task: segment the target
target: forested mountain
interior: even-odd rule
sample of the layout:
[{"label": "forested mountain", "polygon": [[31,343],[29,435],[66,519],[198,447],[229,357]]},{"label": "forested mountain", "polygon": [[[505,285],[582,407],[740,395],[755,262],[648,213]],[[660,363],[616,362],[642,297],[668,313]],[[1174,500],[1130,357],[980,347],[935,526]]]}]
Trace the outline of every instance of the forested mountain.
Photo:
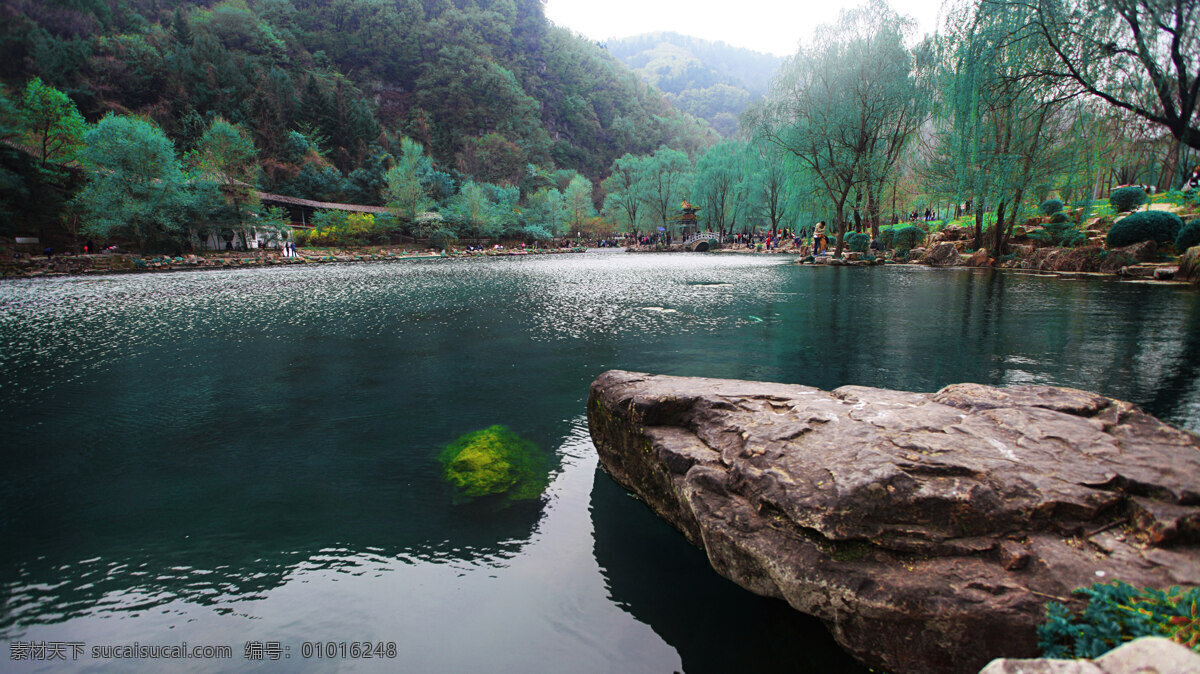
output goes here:
[{"label": "forested mountain", "polygon": [[739,114],[752,102],[760,98],[767,90],[770,80],[784,60],[779,57],[670,32],[661,32],[608,41],[606,46],[610,53],[632,68],[648,82],[666,93],[668,99],[682,111],[707,120],[719,132],[728,137],[737,131]]},{"label": "forested mountain", "polygon": [[0,77],[13,95],[35,76],[69,95],[89,123],[109,112],[144,115],[161,127],[182,152],[192,150],[214,119],[221,118],[248,130],[258,151],[263,189],[323,200],[381,204],[383,174],[403,135],[425,146],[441,169],[499,184],[519,184],[533,165],[543,170],[572,169],[597,178],[624,152],[647,153],[664,144],[693,154],[712,143],[714,135],[704,124],[671,108],[661,94],[597,46],[547,22],[539,0],[194,0],[0,0]]}]

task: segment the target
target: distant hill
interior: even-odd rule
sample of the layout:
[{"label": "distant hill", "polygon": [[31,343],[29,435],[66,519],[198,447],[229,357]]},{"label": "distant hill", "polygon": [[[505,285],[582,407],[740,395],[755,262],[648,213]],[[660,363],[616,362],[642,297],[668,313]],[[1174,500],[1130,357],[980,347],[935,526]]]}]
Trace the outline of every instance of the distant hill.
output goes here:
[{"label": "distant hill", "polygon": [[[18,92],[35,76],[69,95],[89,122],[111,112],[149,116],[184,151],[191,150],[211,121],[219,117],[246,128],[254,138],[269,192],[282,193],[281,183],[293,184],[295,195],[326,201],[379,204],[384,174],[402,134],[420,142],[444,170],[458,171],[457,184],[469,178],[514,185],[528,179],[530,164],[541,170],[574,169],[598,181],[624,153],[646,154],[664,144],[696,155],[717,140],[705,124],[669,105],[661,94],[596,45],[546,21],[541,0],[17,0],[0,0],[0,92]],[[321,161],[308,161],[310,145]]]},{"label": "distant hill", "polygon": [[738,116],[748,105],[766,92],[771,79],[784,60],[780,57],[670,32],[659,32],[608,41],[605,45],[609,53],[633,69],[649,83],[663,91],[677,108],[694,116],[708,120],[714,129],[727,137],[736,132]]}]

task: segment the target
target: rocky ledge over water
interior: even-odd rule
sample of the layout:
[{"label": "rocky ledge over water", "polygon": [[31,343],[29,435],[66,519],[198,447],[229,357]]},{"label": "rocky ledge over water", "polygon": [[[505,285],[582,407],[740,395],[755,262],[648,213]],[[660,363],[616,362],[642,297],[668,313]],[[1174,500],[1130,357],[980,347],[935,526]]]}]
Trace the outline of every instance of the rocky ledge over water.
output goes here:
[{"label": "rocky ledge over water", "polygon": [[605,471],[706,552],[716,571],[757,594],[784,599],[797,610],[823,619],[841,645],[864,662],[896,672],[976,672],[993,658],[1037,656],[1035,627],[1043,620],[1046,601],[1060,601],[1079,609],[1072,590],[1115,579],[1150,588],[1200,584],[1200,438],[1162,423],[1131,404],[1078,390],[1041,386],[1002,388],[958,383],[931,395],[847,385],[829,392],[805,386],[608,371],[593,381],[588,406],[589,427]]}]

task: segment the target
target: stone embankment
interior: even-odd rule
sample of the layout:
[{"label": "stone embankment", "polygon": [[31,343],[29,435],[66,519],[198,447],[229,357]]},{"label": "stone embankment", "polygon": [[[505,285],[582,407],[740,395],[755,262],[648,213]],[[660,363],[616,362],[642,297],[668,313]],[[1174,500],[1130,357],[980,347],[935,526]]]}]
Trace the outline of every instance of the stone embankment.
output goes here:
[{"label": "stone embankment", "polygon": [[589,427],[605,470],[705,552],[716,571],[757,594],[783,599],[797,610],[823,619],[840,644],[862,661],[898,674],[976,672],[995,657],[1037,657],[1035,627],[1042,621],[1047,600],[1079,608],[1073,589],[1115,580],[1151,587],[1200,585],[1200,439],[1160,422],[1129,403],[1077,390],[1040,386],[999,388],[963,383],[929,394],[850,386],[827,392],[806,386],[661,376],[610,370],[594,380],[588,404]]},{"label": "stone embankment", "polygon": [[971,250],[967,247],[973,244],[973,233],[965,227],[951,225],[931,235],[923,246],[907,251],[890,251],[872,256],[844,251],[842,259],[835,259],[830,255],[814,258],[802,258],[797,262],[851,266],[863,266],[873,264],[910,264],[937,267],[983,267],[1021,270],[1070,276],[1090,275],[1119,277],[1128,280],[1154,282],[1188,282],[1200,284],[1200,250],[1181,251],[1177,261],[1163,261],[1157,242],[1149,241],[1114,249],[1106,249],[1103,234],[1113,224],[1109,220],[1097,218],[1084,224],[1085,241],[1079,246],[1066,248],[1053,246],[1032,236],[1042,229],[1041,219],[1033,219],[1016,229],[1009,247],[1011,254],[1001,259],[990,258],[987,250]]},{"label": "stone embankment", "polygon": [[285,257],[273,251],[269,253],[207,253],[202,255],[168,256],[145,256],[129,254],[63,255],[50,257],[25,255],[0,257],[0,278],[9,278],[215,269],[232,269],[346,262],[381,262],[405,260],[439,259],[449,257],[486,257],[553,254],[579,252],[583,249],[570,249],[458,251],[443,253],[380,249],[362,250],[334,249],[301,249],[296,257]]}]

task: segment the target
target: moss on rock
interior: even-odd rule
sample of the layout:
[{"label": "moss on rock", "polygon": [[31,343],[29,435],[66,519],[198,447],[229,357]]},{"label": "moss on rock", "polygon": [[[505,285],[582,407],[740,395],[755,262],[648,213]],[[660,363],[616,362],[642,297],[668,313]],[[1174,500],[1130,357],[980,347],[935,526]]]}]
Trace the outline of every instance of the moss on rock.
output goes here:
[{"label": "moss on rock", "polygon": [[509,501],[538,499],[548,483],[548,462],[542,452],[531,442],[521,438],[505,426],[495,425],[485,429],[465,434],[444,448],[438,455],[443,467],[443,476],[453,486],[460,497],[469,500],[487,496],[502,495]]}]

